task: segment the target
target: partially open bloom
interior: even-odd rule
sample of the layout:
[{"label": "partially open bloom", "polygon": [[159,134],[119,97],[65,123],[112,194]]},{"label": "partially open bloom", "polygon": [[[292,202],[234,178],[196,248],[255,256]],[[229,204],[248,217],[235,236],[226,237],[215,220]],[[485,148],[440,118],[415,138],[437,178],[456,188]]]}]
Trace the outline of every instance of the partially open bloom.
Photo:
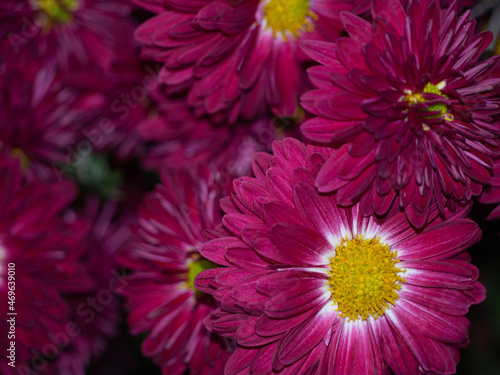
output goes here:
[{"label": "partially open bloom", "polygon": [[[65,347],[78,335],[69,321],[70,307],[64,298],[66,294],[88,292],[94,283],[89,276],[83,263],[84,248],[81,243],[89,228],[88,222],[78,219],[68,221],[63,212],[76,195],[75,186],[69,182],[51,183],[37,181],[27,182],[22,176],[20,160],[6,156],[5,150],[0,150],[0,295],[3,302],[0,311],[3,317],[0,323],[0,331],[7,335],[11,326],[15,327],[14,336],[0,340],[2,355],[0,359],[1,374],[13,374],[39,372],[48,373]],[[8,365],[12,360],[5,357],[11,342],[15,343],[14,367]]]},{"label": "partially open bloom", "polygon": [[362,214],[384,215],[395,205],[405,210],[409,220],[417,227],[424,225],[433,206],[437,205],[442,213],[446,207],[452,210],[458,205],[470,202],[491,179],[492,157],[498,153],[498,122],[493,117],[500,112],[499,100],[500,80],[491,75],[498,67],[498,56],[478,63],[481,53],[491,41],[491,33],[474,34],[475,21],[468,19],[468,13],[458,18],[453,8],[442,10],[435,0],[410,2],[406,11],[397,0],[387,2],[373,0],[373,20],[371,24],[349,13],[343,13],[343,23],[350,37],[339,39],[335,44],[313,41],[303,43],[306,52],[323,65],[309,69],[310,77],[318,89],[305,94],[302,99],[303,106],[317,116],[302,126],[303,135],[311,141],[340,148],[333,158],[328,161],[318,175],[316,184],[321,192],[336,192],[340,205],[350,205],[361,200]]},{"label": "partially open bloom", "polygon": [[331,151],[304,145],[294,140],[274,143],[274,156],[260,154],[255,158],[254,169],[256,178],[239,178],[234,183],[235,194],[222,200],[221,205],[227,213],[223,220],[223,228],[215,238],[203,244],[200,251],[204,257],[224,267],[204,271],[197,276],[195,284],[198,288],[213,295],[221,303],[206,322],[210,330],[236,340],[238,347],[228,362],[224,372],[229,375],[242,373],[342,375],[347,374],[385,374],[454,373],[459,357],[458,348],[467,345],[469,322],[464,316],[469,306],[484,300],[484,287],[477,281],[478,271],[471,263],[465,249],[480,239],[479,227],[460,212],[444,220],[436,214],[424,230],[416,230],[409,225],[404,214],[396,210],[383,220],[361,215],[359,204],[348,208],[338,207],[332,195],[319,194],[313,185],[319,166],[331,155]]},{"label": "partially open bloom", "polygon": [[319,0],[295,0],[291,1],[275,0],[235,0],[183,1],[169,0],[159,3],[146,0],[138,0],[134,2],[158,14],[140,26],[135,37],[144,44],[141,56],[165,63],[159,77],[170,87],[171,93],[189,89],[189,104],[195,107],[198,114],[226,113],[229,122],[233,123],[238,119],[252,119],[265,113],[271,108],[280,116],[293,117],[297,109],[299,96],[309,84],[303,65],[308,59],[301,51],[299,41],[307,39],[334,40],[339,34],[341,25],[337,21],[340,10],[352,10],[357,2],[327,2]]},{"label": "partially open bloom", "polygon": [[162,177],[163,184],[158,186],[154,192],[147,196],[139,214],[139,219],[132,229],[136,238],[131,249],[125,249],[120,257],[121,263],[131,270],[130,280],[122,293],[125,296],[130,313],[128,321],[133,334],[146,333],[142,348],[143,353],[154,360],[161,367],[163,375],[182,375],[188,367],[193,374],[221,374],[228,357],[228,347],[223,339],[207,331],[201,322],[215,307],[215,301],[209,296],[204,295],[194,288],[193,281],[197,273],[212,266],[211,262],[201,257],[198,251],[200,246],[206,239],[203,234],[203,229],[214,229],[221,219],[221,214],[217,204],[222,190],[216,175],[208,169],[200,169],[199,172],[168,172],[164,170]]}]

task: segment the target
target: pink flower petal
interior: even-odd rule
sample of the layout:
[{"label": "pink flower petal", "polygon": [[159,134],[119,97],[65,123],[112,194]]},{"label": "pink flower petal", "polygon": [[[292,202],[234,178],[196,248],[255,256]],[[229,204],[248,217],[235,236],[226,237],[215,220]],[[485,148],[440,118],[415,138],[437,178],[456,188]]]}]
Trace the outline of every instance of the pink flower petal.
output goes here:
[{"label": "pink flower petal", "polygon": [[332,374],[336,373],[353,374],[384,374],[386,370],[383,365],[379,347],[375,341],[374,334],[369,324],[358,321],[350,323],[345,322],[337,328],[331,341],[329,347],[329,353],[328,364],[326,364],[327,373]]},{"label": "pink flower petal", "polygon": [[301,323],[286,333],[284,337],[279,342],[277,350],[276,360],[285,365],[291,365],[308,353],[322,341],[338,317],[336,313],[332,313],[330,307],[327,306],[311,317],[302,321]]},{"label": "pink flower petal", "polygon": [[293,248],[293,258],[301,262],[298,264],[311,265],[316,265],[320,266],[324,265],[323,255],[333,252],[332,245],[321,235],[301,225],[297,225],[290,223],[277,223],[271,229],[271,239],[280,251],[286,253]]},{"label": "pink flower petal", "polygon": [[439,259],[452,257],[455,254],[461,252],[479,240],[480,236],[480,229],[475,223],[467,219],[462,219],[451,222],[446,222],[428,229],[419,235],[400,242],[397,247],[399,258],[405,260],[430,259]]}]

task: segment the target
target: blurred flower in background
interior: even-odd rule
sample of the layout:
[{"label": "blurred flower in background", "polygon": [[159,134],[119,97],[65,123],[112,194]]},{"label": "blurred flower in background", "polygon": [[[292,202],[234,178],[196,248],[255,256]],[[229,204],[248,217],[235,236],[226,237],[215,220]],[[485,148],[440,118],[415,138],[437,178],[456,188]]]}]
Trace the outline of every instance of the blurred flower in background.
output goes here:
[{"label": "blurred flower in background", "polygon": [[137,221],[132,228],[135,238],[131,249],[125,248],[119,259],[121,263],[131,271],[131,282],[121,291],[127,302],[130,328],[133,334],[146,333],[142,348],[143,353],[154,360],[160,367],[164,375],[176,374],[181,375],[188,369],[194,374],[221,374],[228,358],[231,347],[228,341],[207,331],[202,322],[207,315],[215,309],[215,301],[210,297],[199,292],[193,285],[195,276],[201,271],[215,266],[199,254],[199,246],[206,241],[203,230],[214,230],[221,221],[221,212],[217,202],[225,194],[226,184],[230,187],[230,181],[220,181],[216,171],[204,167],[188,171],[171,172],[162,169],[162,184],[146,197]]},{"label": "blurred flower in background", "polygon": [[[77,191],[75,185],[68,181],[57,183],[49,183],[37,180],[29,182],[23,177],[20,159],[10,158],[3,149],[0,154],[0,190],[1,194],[0,227],[0,245],[2,269],[1,293],[3,302],[0,308],[3,317],[7,317],[8,312],[17,313],[8,317],[15,320],[15,362],[18,369],[27,373],[33,370],[48,373],[59,373],[53,366],[58,364],[51,360],[60,357],[59,337],[63,337],[66,346],[72,343],[78,335],[76,326],[70,322],[70,306],[64,296],[68,294],[87,292],[94,288],[94,282],[90,276],[84,262],[85,250],[82,241],[89,232],[90,223],[80,218],[68,220],[63,213],[75,197]],[[8,324],[6,318],[1,321],[1,330],[4,335],[1,341],[2,352],[6,354],[11,340],[7,340]],[[0,360],[1,369],[3,374],[14,374],[18,371],[8,366],[4,354]],[[15,274],[15,284],[7,284],[7,264],[14,264]],[[7,291],[15,291],[15,297],[12,304],[7,304]],[[7,287],[13,285],[14,289]]]},{"label": "blurred flower in background", "polygon": [[0,77],[0,83],[2,87],[0,94],[0,104],[3,108],[0,112],[0,142],[5,148],[9,148],[12,155],[16,155],[21,159],[28,174],[33,174],[45,179],[61,180],[61,166],[71,162],[79,143],[84,137],[83,131],[86,125],[97,116],[104,106],[105,98],[96,87],[86,90],[81,90],[67,85],[61,75],[57,71],[52,61],[48,60],[46,65],[39,67],[37,61],[27,61],[28,70],[21,69],[17,64],[24,59],[28,60],[30,57],[24,51],[12,56],[0,66],[2,73]]},{"label": "blurred flower in background", "polygon": [[54,59],[58,68],[68,73],[96,65],[103,69],[110,68],[115,52],[116,34],[116,23],[121,21],[132,10],[129,1],[96,0],[6,0],[0,3],[0,23],[1,51],[17,54],[21,51],[28,51],[31,60],[35,61],[42,66],[46,61]]}]

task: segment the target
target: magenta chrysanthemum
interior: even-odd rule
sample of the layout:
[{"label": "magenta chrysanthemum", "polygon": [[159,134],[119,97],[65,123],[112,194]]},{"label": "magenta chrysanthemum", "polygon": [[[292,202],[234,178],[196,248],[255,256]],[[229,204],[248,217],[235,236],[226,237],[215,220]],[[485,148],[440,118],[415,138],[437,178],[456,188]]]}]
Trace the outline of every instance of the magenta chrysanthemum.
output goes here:
[{"label": "magenta chrysanthemum", "polygon": [[316,184],[321,192],[336,192],[340,205],[350,205],[360,200],[362,213],[384,215],[394,204],[405,210],[409,220],[418,227],[425,224],[432,206],[437,205],[442,213],[446,206],[453,210],[455,205],[470,202],[471,197],[480,194],[483,185],[489,183],[493,156],[498,153],[498,124],[492,117],[500,112],[499,105],[500,79],[491,77],[498,65],[498,56],[478,63],[478,58],[491,41],[491,33],[474,34],[475,21],[468,19],[468,13],[459,18],[453,8],[441,10],[435,0],[410,2],[406,12],[397,0],[386,2],[375,0],[372,5],[374,22],[369,23],[349,13],[343,13],[343,23],[350,37],[340,39],[334,44],[309,40],[304,45],[305,51],[324,66],[309,69],[310,78],[319,89],[305,94],[302,99],[303,106],[318,117],[303,124],[302,132],[309,140],[336,147],[342,145],[338,153],[327,162],[318,176]]},{"label": "magenta chrysanthemum", "polygon": [[270,374],[385,374],[454,373],[459,357],[458,348],[467,344],[469,321],[464,317],[469,306],[484,299],[484,287],[477,281],[478,271],[471,263],[465,249],[480,239],[480,230],[474,222],[463,217],[463,211],[444,220],[437,215],[424,230],[417,231],[409,225],[404,214],[398,211],[382,220],[361,215],[359,204],[348,208],[338,207],[333,196],[319,194],[313,185],[319,166],[331,155],[331,151],[304,145],[294,140],[274,143],[274,156],[261,154],[255,158],[254,170],[256,178],[239,178],[234,183],[235,194],[222,200],[221,205],[227,213],[223,220],[223,227],[228,232],[203,244],[200,251],[203,256],[225,267],[206,270],[197,276],[195,284],[198,288],[212,294],[221,304],[206,321],[209,329],[226,337],[234,338],[239,345],[225,368],[225,374],[257,373]]},{"label": "magenta chrysanthemum", "polygon": [[5,0],[0,3],[0,36],[1,40],[0,51],[8,55],[16,55],[20,52],[28,52],[33,60],[37,61],[40,65],[49,60],[55,59],[58,67],[66,71],[75,70],[84,66],[95,65],[107,70],[112,62],[117,32],[117,21],[128,13],[131,8],[127,2],[111,0]]},{"label": "magenta chrysanthemum", "polygon": [[[11,60],[0,66],[0,85],[3,89],[0,93],[0,148],[7,148],[22,160],[24,168],[32,173],[45,179],[53,179],[61,176],[65,165],[72,163],[81,151],[77,143],[84,138],[84,128],[88,122],[101,109],[105,99],[99,92],[90,90],[79,90],[66,86],[64,81],[52,63],[38,69],[34,69],[35,62],[27,62],[30,69],[26,71],[18,69],[15,65],[17,60]],[[26,63],[27,55],[20,53],[19,58]]]},{"label": "magenta chrysanthemum", "polygon": [[[74,326],[68,328],[69,306],[64,298],[64,294],[87,292],[92,286],[92,281],[87,273],[82,261],[84,249],[81,243],[89,228],[88,223],[78,219],[70,220],[62,215],[64,211],[77,193],[75,187],[69,182],[51,184],[35,181],[28,183],[23,179],[19,159],[9,159],[2,150],[0,157],[0,261],[1,265],[0,284],[0,293],[3,303],[0,308],[3,318],[0,324],[0,329],[5,335],[0,344],[2,355],[0,359],[0,367],[2,375],[38,372],[48,373],[55,360],[74,337]],[[14,358],[6,358],[10,342],[14,342]],[[15,337],[7,341],[7,333],[13,323],[14,327]],[[15,297],[7,298],[9,292],[14,293]],[[15,271],[8,276],[7,269]],[[15,367],[9,366],[8,362],[14,362]],[[14,319],[14,323],[7,322],[7,319]],[[17,315],[6,315],[13,312]],[[65,339],[62,344],[61,335]]]},{"label": "magenta chrysanthemum", "polygon": [[164,375],[182,375],[188,367],[193,374],[221,374],[229,355],[227,343],[204,328],[202,321],[215,307],[215,302],[211,297],[202,294],[194,288],[193,281],[196,274],[210,266],[210,262],[200,256],[198,249],[206,239],[203,235],[203,229],[213,229],[221,221],[221,214],[217,204],[221,190],[213,174],[206,168],[199,173],[175,172],[162,171],[162,183],[146,199],[141,209],[138,222],[132,229],[136,238],[132,249],[126,249],[120,258],[122,264],[131,270],[131,280],[122,293],[126,298],[130,315],[128,321],[133,334],[148,333],[142,345],[143,354],[152,357],[161,368]]},{"label": "magenta chrysanthemum", "polygon": [[195,107],[198,114],[225,113],[231,124],[239,118],[252,119],[266,113],[270,107],[281,117],[286,116],[293,117],[297,109],[299,96],[309,84],[302,64],[309,59],[300,50],[299,41],[307,39],[333,40],[339,35],[340,23],[334,21],[341,10],[352,9],[355,4],[307,0],[284,1],[280,0],[263,1],[256,0],[244,1],[224,0],[200,1],[168,0],[160,3],[148,0],[135,0],[136,4],[158,14],[140,26],[135,37],[144,44],[141,56],[165,63],[159,78],[170,87],[171,93],[189,89],[189,104]]}]

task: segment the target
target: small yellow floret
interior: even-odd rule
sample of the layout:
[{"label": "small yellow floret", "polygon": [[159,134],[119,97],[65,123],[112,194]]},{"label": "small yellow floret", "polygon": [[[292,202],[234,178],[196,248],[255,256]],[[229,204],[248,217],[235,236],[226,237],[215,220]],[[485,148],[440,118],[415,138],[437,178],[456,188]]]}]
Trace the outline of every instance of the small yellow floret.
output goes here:
[{"label": "small yellow floret", "polygon": [[264,17],[268,27],[272,29],[275,37],[281,34],[286,41],[287,35],[291,35],[295,39],[299,37],[302,32],[311,32],[314,28],[314,21],[318,19],[318,17],[314,12],[309,9],[309,0],[270,0],[264,7]]},{"label": "small yellow floret", "polygon": [[210,261],[204,258],[202,258],[199,254],[195,254],[194,259],[188,263],[188,276],[187,274],[188,279],[186,283],[188,287],[197,291],[199,291],[195,288],[194,283],[195,277],[201,272],[208,269],[216,267],[217,265]]},{"label": "small yellow floret", "polygon": [[25,171],[29,168],[30,164],[30,160],[29,159],[23,151],[19,148],[13,148],[11,151],[11,156],[15,158],[18,158],[21,162],[22,167],[23,171]]},{"label": "small yellow floret", "polygon": [[363,236],[357,236],[352,239],[342,239],[341,244],[337,246],[335,257],[330,259],[330,278],[328,282],[333,300],[341,317],[346,317],[350,320],[360,319],[365,320],[370,316],[376,319],[384,314],[385,310],[389,309],[399,297],[397,292],[405,281],[398,273],[405,273],[394,265],[399,262],[397,258],[397,252],[390,249],[387,244],[380,243],[380,239],[363,239]]},{"label": "small yellow floret", "polygon": [[[448,108],[445,104],[440,103],[438,104],[431,105],[424,111],[431,112],[440,112],[437,114],[429,115],[424,118],[432,119],[439,118],[443,117],[445,121],[451,121],[454,119],[453,115],[447,112]],[[423,88],[423,93],[431,93],[439,95],[447,99],[446,95],[442,94],[441,90],[446,86],[446,82],[442,81],[436,85],[429,83]],[[405,91],[406,96],[402,98],[402,100],[414,104],[422,102],[426,102],[421,93],[415,93],[410,90]],[[430,130],[430,126],[423,124],[423,130],[427,131]]]},{"label": "small yellow floret", "polygon": [[36,0],[37,7],[43,11],[49,18],[52,21],[60,23],[68,23],[72,21],[72,13],[79,8],[79,4],[78,0]]}]

